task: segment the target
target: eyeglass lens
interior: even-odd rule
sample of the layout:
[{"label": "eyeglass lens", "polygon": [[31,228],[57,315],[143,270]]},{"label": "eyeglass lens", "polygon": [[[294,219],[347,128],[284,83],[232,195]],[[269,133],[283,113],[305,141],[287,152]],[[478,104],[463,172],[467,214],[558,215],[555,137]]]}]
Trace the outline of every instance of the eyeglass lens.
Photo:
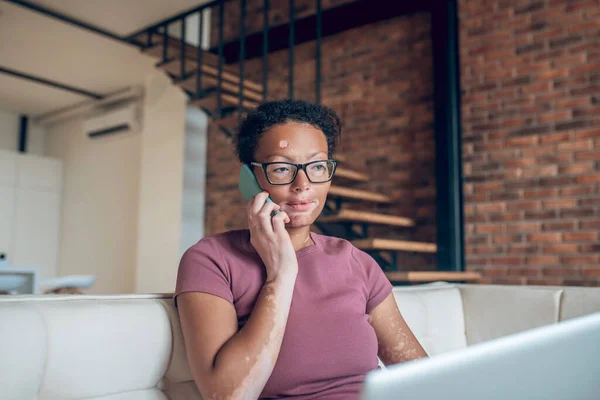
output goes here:
[{"label": "eyeglass lens", "polygon": [[[268,178],[272,183],[279,184],[284,184],[291,183],[296,173],[297,169],[295,165],[283,163],[277,163],[275,164],[271,164],[267,166],[266,170]],[[315,183],[328,181],[332,176],[334,169],[334,163],[330,161],[317,161],[306,165],[305,170],[310,181],[315,182]]]}]

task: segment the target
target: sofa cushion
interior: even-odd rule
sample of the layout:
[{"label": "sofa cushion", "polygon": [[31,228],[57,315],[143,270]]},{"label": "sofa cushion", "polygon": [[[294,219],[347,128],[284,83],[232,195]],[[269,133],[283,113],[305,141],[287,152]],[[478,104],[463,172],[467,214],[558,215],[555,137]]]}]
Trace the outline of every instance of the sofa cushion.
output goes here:
[{"label": "sofa cushion", "polygon": [[559,317],[561,321],[597,312],[600,312],[600,288],[578,287],[565,287],[561,303],[560,315]]},{"label": "sofa cushion", "polygon": [[106,396],[90,398],[84,400],[169,400],[169,398],[161,391],[157,389],[145,389],[143,390],[138,390],[115,394]]},{"label": "sofa cushion", "polygon": [[462,302],[459,289],[450,284],[427,284],[422,285],[399,287],[394,287],[393,292],[399,308],[405,320],[427,353],[431,356],[445,352],[466,347],[467,343],[465,331]]},{"label": "sofa cushion", "polygon": [[464,311],[467,341],[469,345],[549,324],[558,322],[560,302],[563,289],[556,288],[498,285],[457,285],[461,291]]},{"label": "sofa cushion", "polygon": [[46,327],[42,316],[35,308],[16,304],[9,304],[9,307],[0,305],[0,398],[7,400],[35,399],[42,380],[47,353],[46,338]]},{"label": "sofa cushion", "polygon": [[[156,300],[141,301],[124,299],[120,300],[95,301],[83,300],[41,301],[35,305],[43,316],[47,326],[48,354],[45,376],[38,396],[38,400],[75,399],[100,397],[132,391],[141,391],[154,388],[166,371],[170,358],[172,341],[170,324],[164,307]],[[136,398],[142,399],[155,399],[157,395],[146,396],[140,392]]]}]

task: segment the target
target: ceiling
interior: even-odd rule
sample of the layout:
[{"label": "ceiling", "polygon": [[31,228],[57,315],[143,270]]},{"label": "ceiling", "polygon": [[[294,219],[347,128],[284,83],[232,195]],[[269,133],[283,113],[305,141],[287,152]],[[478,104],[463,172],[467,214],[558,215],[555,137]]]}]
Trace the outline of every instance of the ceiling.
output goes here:
[{"label": "ceiling", "polygon": [[208,2],[208,0],[87,0],[33,0],[31,2],[88,24],[96,26],[120,36],[126,36],[148,26],[170,17]]},{"label": "ceiling", "polygon": [[[143,54],[135,47],[75,26],[9,2],[0,2],[0,66],[98,94],[112,93],[128,86],[143,84],[147,76],[155,71],[155,60]],[[33,3],[121,36],[125,36],[149,25],[206,2],[206,0],[87,0],[34,0]],[[37,115],[73,105],[90,98],[63,90],[0,73],[0,109],[31,115]]]}]

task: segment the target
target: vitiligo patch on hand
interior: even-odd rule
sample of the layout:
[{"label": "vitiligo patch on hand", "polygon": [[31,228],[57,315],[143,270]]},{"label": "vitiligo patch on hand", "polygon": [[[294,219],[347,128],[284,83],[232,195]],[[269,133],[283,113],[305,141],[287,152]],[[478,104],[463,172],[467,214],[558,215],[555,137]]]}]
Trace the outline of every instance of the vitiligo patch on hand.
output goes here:
[{"label": "vitiligo patch on hand", "polygon": [[284,149],[288,147],[288,142],[285,140],[281,140],[279,143],[279,147],[282,149]]}]

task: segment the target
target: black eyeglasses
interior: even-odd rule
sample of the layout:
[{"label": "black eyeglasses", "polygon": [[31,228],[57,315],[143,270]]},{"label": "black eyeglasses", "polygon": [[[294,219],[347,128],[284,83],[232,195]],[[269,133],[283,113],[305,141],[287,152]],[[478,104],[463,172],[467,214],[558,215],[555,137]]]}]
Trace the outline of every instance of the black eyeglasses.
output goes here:
[{"label": "black eyeglasses", "polygon": [[292,183],[296,178],[299,170],[302,169],[307,176],[310,182],[315,183],[324,183],[329,181],[333,178],[337,165],[337,160],[329,159],[331,160],[320,160],[302,164],[298,164],[283,162],[275,162],[263,163],[251,162],[250,165],[262,168],[269,183],[273,185],[284,185]]}]

